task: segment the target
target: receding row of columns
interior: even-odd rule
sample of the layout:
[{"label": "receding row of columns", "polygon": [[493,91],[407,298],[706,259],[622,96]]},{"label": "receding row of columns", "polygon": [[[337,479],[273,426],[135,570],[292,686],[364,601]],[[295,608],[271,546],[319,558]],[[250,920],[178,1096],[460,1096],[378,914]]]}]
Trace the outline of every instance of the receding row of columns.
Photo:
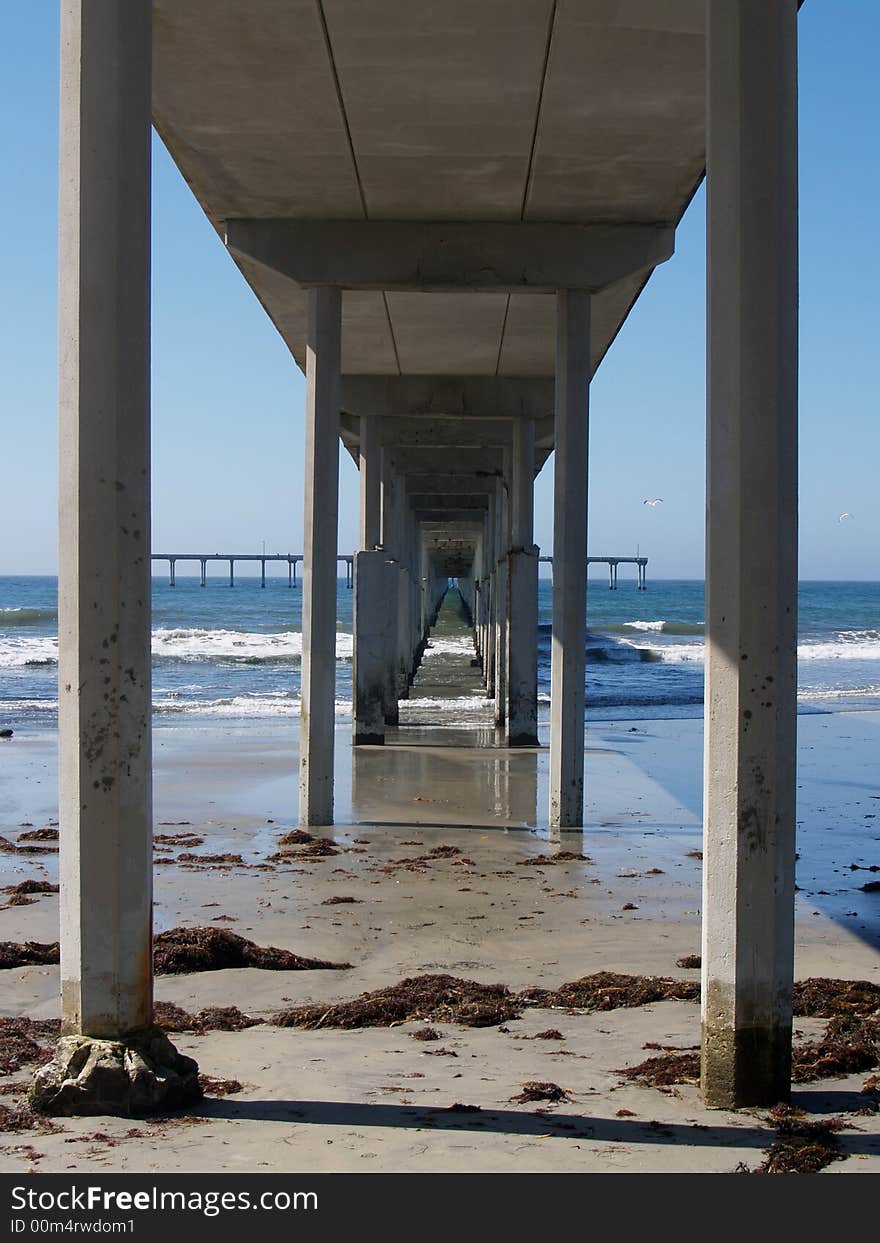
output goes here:
[{"label": "receding row of columns", "polygon": [[[714,1105],[770,1104],[789,1093],[793,951],[796,584],[797,241],[796,0],[708,0],[708,473],[707,666],[703,954],[703,1096]],[[62,1032],[76,1040],[104,1037],[129,1042],[152,1021],[149,331],[150,245],[150,0],[63,0],[61,45],[59,722]],[[334,731],[341,289],[323,285],[308,292],[301,764],[301,816],[309,824],[332,824]],[[590,293],[576,288],[557,297],[552,705],[550,763],[551,823],[583,823],[585,560]],[[495,487],[474,551],[471,601],[490,694],[502,683],[506,728],[531,733],[532,652],[516,631],[516,618],[532,617],[536,560],[527,514],[529,428],[514,425],[508,486]],[[407,508],[404,481],[380,455],[380,566],[361,576],[396,602],[382,640],[395,656],[385,664],[385,720],[392,718],[443,581]],[[365,544],[377,534],[376,471],[367,460],[362,520]],[[506,577],[497,573],[509,537]]]}]

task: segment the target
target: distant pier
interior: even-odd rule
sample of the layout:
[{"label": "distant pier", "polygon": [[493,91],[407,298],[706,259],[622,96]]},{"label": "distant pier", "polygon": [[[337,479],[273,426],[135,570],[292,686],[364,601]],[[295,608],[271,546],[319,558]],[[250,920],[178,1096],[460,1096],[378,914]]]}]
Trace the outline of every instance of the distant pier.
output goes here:
[{"label": "distant pier", "polygon": [[[607,564],[609,571],[609,590],[616,590],[618,583],[618,565],[623,564],[634,564],[637,568],[637,590],[642,591],[646,590],[646,567],[649,559],[645,557],[587,557],[587,565],[596,564]],[[549,563],[552,568],[553,556],[539,556],[539,563]]]},{"label": "distant pier", "polygon": [[[207,563],[217,561],[229,563],[229,587],[235,587],[235,563],[240,562],[259,562],[261,567],[260,586],[266,588],[266,563],[271,562],[286,563],[288,568],[288,587],[293,588],[297,586],[297,564],[303,561],[303,554],[181,554],[153,553],[150,561],[167,562],[169,567],[169,586],[176,587],[176,566],[178,561],[200,563],[200,586],[205,588]],[[609,590],[616,590],[618,583],[618,565],[623,564],[634,564],[637,568],[637,590],[642,591],[646,589],[646,575],[647,557],[587,557],[587,564],[606,564],[609,570]],[[350,554],[339,554],[336,560],[345,564],[346,574],[346,588],[351,589],[353,585],[353,570],[354,556]],[[553,556],[539,556],[539,562],[553,564]]]},{"label": "distant pier", "polygon": [[[297,564],[304,560],[303,554],[208,554],[152,553],[151,562],[167,562],[169,567],[169,586],[176,587],[176,567],[178,562],[198,562],[200,566],[200,586],[204,588],[206,584],[206,570],[208,562],[223,562],[229,565],[229,588],[235,587],[235,564],[241,562],[259,562],[261,567],[260,586],[266,588],[266,566],[269,562],[286,564],[288,568],[288,587],[293,588],[297,586]],[[345,564],[346,587],[351,589],[353,584],[353,554],[339,554],[336,560]]]}]

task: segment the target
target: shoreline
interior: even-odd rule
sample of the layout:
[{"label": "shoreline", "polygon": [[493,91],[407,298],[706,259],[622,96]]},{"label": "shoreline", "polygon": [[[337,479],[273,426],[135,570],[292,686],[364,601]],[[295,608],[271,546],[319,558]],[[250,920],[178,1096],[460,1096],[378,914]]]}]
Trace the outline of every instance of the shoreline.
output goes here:
[{"label": "shoreline", "polygon": [[[155,867],[155,928],[212,923],[258,942],[353,966],[349,971],[275,972],[240,968],[156,978],[156,997],[192,1011],[231,1004],[264,1019],[288,1005],[339,1001],[425,973],[444,973],[512,988],[551,987],[602,970],[698,979],[675,961],[700,949],[700,862],[689,855],[700,847],[701,720],[629,721],[586,727],[587,826],[563,835],[561,848],[590,857],[540,868],[525,862],[546,852],[546,752],[476,748],[455,736],[351,750],[347,727],[337,728],[337,825],[315,833],[333,842],[338,858],[266,865],[281,833],[296,823],[296,746],[290,723],[155,730],[156,820],[188,824],[158,832],[199,832],[201,853],[234,851],[247,866],[169,865]],[[0,1170],[152,1170],[170,1161],[180,1170],[724,1170],[757,1162],[768,1133],[753,1112],[706,1111],[689,1085],[664,1093],[623,1081],[615,1069],[644,1060],[646,1042],[689,1047],[699,1042],[699,1007],[669,1000],[640,1008],[582,1015],[529,1009],[503,1031],[439,1024],[440,1046],[411,1040],[412,1027],[306,1031],[271,1026],[174,1038],[206,1073],[241,1080],[244,1091],[223,1099],[208,1098],[187,1121],[134,1127],[143,1137],[125,1138],[131,1121],[101,1118],[97,1140],[95,1119],[64,1119],[58,1135],[6,1136],[0,1146]],[[880,783],[874,783],[880,712],[805,716],[801,723],[796,975],[880,980],[880,903],[848,866],[880,864]],[[21,822],[54,819],[53,743],[47,731],[40,739],[12,739],[0,770],[0,833],[14,840]],[[5,972],[1,1012],[48,1019],[59,1014],[57,967],[28,967]],[[29,906],[0,909],[0,940],[57,940],[58,896],[45,895]],[[542,1116],[509,1100],[529,1080],[552,1080],[572,1092],[571,1101]],[[803,1085],[794,1098],[810,1110],[857,1097],[864,1075]],[[857,1156],[830,1171],[880,1170],[880,1115],[858,1119]],[[3,885],[32,875],[56,879],[57,856],[0,857]],[[461,852],[414,870],[399,864],[440,844]],[[482,1111],[447,1125],[436,1122],[455,1101],[480,1105]],[[556,1045],[533,1039],[551,1024],[565,1039]],[[796,1021],[805,1039],[822,1029],[815,1020]],[[15,1147],[23,1141],[43,1155],[36,1163]],[[673,1132],[675,1143],[656,1138],[657,1123]],[[410,1115],[439,1109],[424,1126]]]}]

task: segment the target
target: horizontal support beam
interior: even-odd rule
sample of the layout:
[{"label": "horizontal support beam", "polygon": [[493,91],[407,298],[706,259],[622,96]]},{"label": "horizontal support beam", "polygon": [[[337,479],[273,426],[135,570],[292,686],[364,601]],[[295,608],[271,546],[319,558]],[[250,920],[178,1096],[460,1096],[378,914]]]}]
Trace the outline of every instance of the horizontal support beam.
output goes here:
[{"label": "horizontal support beam", "polygon": [[488,506],[488,493],[480,494],[464,492],[459,493],[453,492],[448,493],[417,492],[408,494],[411,507],[417,512],[424,509],[463,509],[486,510]]},{"label": "horizontal support beam", "polygon": [[552,377],[343,375],[341,386],[341,404],[344,411],[357,415],[398,417],[513,418],[518,417],[539,419],[553,416],[554,408],[554,381]]},{"label": "horizontal support beam", "polygon": [[530,222],[445,222],[272,219],[235,219],[226,221],[225,243],[233,253],[261,264],[305,287],[332,286],[353,290],[478,291],[550,293],[567,289],[598,291],[634,273],[650,270],[674,254],[674,228],[664,224],[589,225]]},{"label": "horizontal support beam", "polygon": [[415,515],[417,520],[425,522],[430,521],[442,524],[449,524],[472,521],[474,517],[485,512],[473,507],[464,507],[456,509],[448,509],[444,508],[416,510]]}]

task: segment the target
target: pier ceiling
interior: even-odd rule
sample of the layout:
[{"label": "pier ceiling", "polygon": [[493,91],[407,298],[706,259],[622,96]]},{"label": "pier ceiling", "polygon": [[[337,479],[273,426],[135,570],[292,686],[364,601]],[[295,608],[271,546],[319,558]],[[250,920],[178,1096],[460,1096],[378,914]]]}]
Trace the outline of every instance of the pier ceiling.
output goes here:
[{"label": "pier ceiling", "polygon": [[[554,297],[546,291],[563,284],[595,289],[591,320],[591,371],[598,366],[655,265],[671,252],[671,235],[704,171],[704,0],[587,0],[449,1],[408,0],[154,0],[153,118],[160,135],[221,238],[230,226],[231,254],[299,364],[305,368],[307,294],[294,279],[343,284],[342,369],[347,376],[547,377],[554,369]],[[278,234],[303,239],[311,229],[310,244],[299,249],[296,265],[280,262]],[[357,250],[337,243],[341,234],[373,239]]]}]

